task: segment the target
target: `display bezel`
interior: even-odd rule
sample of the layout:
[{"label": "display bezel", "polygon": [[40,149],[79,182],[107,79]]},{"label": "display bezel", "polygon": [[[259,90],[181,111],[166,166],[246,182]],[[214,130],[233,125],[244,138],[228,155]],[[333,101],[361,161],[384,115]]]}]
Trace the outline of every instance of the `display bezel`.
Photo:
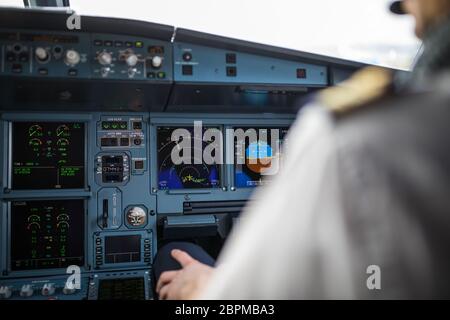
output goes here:
[{"label": "display bezel", "polygon": [[[146,266],[150,266],[153,262],[154,244],[152,230],[137,230],[131,231],[107,231],[101,232],[97,234],[93,234],[92,248],[94,256],[93,262],[96,270],[109,270],[114,269],[133,268]],[[106,263],[106,261],[100,265],[96,265],[96,239],[101,239],[101,245],[99,245],[103,250],[102,255],[103,260],[105,257],[105,238],[110,237],[115,237],[117,236],[140,236],[140,252],[141,252],[139,261],[130,262]],[[146,238],[150,243],[150,262],[145,262],[144,250]]]},{"label": "display bezel", "polygon": [[[49,191],[65,191],[88,190],[88,174],[89,170],[88,165],[88,149],[89,142],[88,138],[89,122],[83,119],[41,119],[39,116],[34,118],[30,118],[18,119],[12,120],[8,122],[8,159],[7,182],[7,188],[13,192],[27,192],[31,191],[36,192]],[[83,159],[84,171],[83,178],[84,182],[82,188],[60,188],[42,189],[38,188],[18,189],[12,189],[13,177],[13,127],[14,123],[30,123],[28,122],[45,123],[82,123],[84,127],[83,129],[84,133],[84,161]]]},{"label": "display bezel", "polygon": [[64,201],[66,200],[83,201],[83,233],[83,265],[79,266],[82,271],[86,270],[88,263],[88,224],[89,221],[88,216],[88,203],[87,199],[81,198],[38,198],[40,199],[32,198],[33,199],[25,198],[23,199],[15,199],[7,202],[7,243],[6,264],[8,273],[12,275],[19,275],[50,274],[54,275],[66,273],[66,268],[41,268],[33,269],[13,270],[12,265],[12,224],[11,226],[12,218],[12,202],[21,201],[27,202],[36,201]]},{"label": "display bezel", "polygon": [[[159,136],[158,136],[160,128],[168,128],[175,129],[179,128],[183,129],[190,128],[194,128],[194,126],[191,121],[191,123],[178,123],[180,124],[168,123],[169,124],[159,123],[154,125],[155,131],[155,140],[154,138],[156,149],[155,165],[154,163],[156,175],[155,180],[156,191],[157,190],[161,192],[174,193],[180,192],[187,193],[201,193],[210,190],[221,190],[226,185],[226,180],[225,164],[218,164],[219,170],[219,182],[218,186],[213,187],[197,188],[160,188],[159,173],[159,164],[160,156],[158,151],[159,147]],[[225,160],[226,146],[226,142],[224,126],[220,124],[208,123],[203,124],[203,128],[213,128],[217,129],[221,132],[223,139],[222,151],[223,157]]]},{"label": "display bezel", "polygon": [[[252,190],[258,187],[270,184],[270,180],[265,184],[250,186],[238,186],[236,177],[237,173],[236,152],[237,152],[236,147],[236,142],[234,137],[229,137],[232,141],[231,140],[232,150],[234,159],[234,163],[232,167],[232,179],[234,188],[239,189],[245,189]],[[240,129],[246,130],[249,129],[254,129],[258,131],[258,135],[260,129],[268,129],[273,130],[271,129],[287,130],[282,140],[286,138],[287,133],[289,130],[289,126],[269,125],[257,125],[252,125],[232,126],[233,130]]]}]

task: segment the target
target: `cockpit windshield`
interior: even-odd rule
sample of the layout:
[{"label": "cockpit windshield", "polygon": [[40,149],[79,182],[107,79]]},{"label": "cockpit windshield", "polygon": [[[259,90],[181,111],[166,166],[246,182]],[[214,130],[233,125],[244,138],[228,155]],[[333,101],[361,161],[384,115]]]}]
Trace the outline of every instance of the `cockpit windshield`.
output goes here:
[{"label": "cockpit windshield", "polygon": [[[369,1],[353,0],[276,0],[198,0],[190,1],[178,0],[164,1],[132,0],[122,1],[100,0],[70,0],[71,8],[83,15],[104,16],[143,20],[211,33],[234,38],[326,55],[350,60],[402,69],[410,69],[419,50],[420,42],[414,35],[412,18],[405,16],[394,16],[388,10],[389,0],[373,0]],[[23,0],[0,0],[0,6],[23,6]]]}]

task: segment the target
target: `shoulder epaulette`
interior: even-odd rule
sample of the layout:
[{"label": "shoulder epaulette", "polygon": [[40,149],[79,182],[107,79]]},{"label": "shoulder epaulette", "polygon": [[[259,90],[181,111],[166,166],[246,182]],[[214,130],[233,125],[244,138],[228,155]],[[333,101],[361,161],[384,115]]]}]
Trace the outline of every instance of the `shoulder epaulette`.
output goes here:
[{"label": "shoulder epaulette", "polygon": [[393,77],[392,71],[379,67],[367,67],[357,72],[349,79],[331,88],[323,90],[318,97],[319,102],[334,113],[342,114],[369,104],[371,102],[383,97],[389,90],[391,86]]}]

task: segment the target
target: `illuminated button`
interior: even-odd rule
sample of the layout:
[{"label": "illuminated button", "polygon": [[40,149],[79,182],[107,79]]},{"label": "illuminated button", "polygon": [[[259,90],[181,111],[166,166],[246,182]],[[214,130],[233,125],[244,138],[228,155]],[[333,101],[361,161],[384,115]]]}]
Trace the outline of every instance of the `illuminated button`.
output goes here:
[{"label": "illuminated button", "polygon": [[41,293],[43,296],[47,296],[52,295],[55,293],[55,289],[56,289],[54,284],[52,283],[45,283],[41,291]]},{"label": "illuminated button", "polygon": [[34,291],[33,286],[28,284],[26,284],[21,287],[20,294],[21,297],[29,297],[33,295]]},{"label": "illuminated button", "polygon": [[165,72],[158,72],[157,74],[157,78],[162,79],[164,79],[166,76]]},{"label": "illuminated button", "polygon": [[126,41],[125,44],[125,46],[129,48],[133,46],[133,43],[129,41]]},{"label": "illuminated button", "polygon": [[135,47],[138,48],[142,48],[144,45],[145,44],[141,41],[136,41],[135,43]]}]

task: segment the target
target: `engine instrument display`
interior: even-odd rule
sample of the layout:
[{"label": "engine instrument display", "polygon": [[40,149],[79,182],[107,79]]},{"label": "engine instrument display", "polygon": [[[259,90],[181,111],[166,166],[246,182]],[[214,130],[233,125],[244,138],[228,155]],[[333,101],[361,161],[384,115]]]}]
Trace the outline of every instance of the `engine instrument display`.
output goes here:
[{"label": "engine instrument display", "polygon": [[250,134],[243,139],[237,139],[235,133],[235,186],[240,188],[253,187],[263,185],[269,182],[279,170],[281,163],[281,145],[288,131],[288,128],[234,128],[236,134],[239,130],[245,133],[249,133],[249,129],[255,133],[252,140]]},{"label": "engine instrument display", "polygon": [[62,268],[72,265],[82,266],[84,263],[84,218],[85,212],[83,200],[64,200],[40,201],[15,201],[11,203],[11,270],[24,270],[58,268]]},{"label": "engine instrument display", "polygon": [[[208,164],[203,157],[205,149],[215,141],[214,138],[208,139],[203,139],[205,131],[209,129],[214,130],[220,134],[220,129],[213,127],[202,127],[201,137],[195,134],[193,127],[176,128],[172,127],[158,127],[157,132],[158,156],[158,186],[160,190],[173,189],[189,189],[212,188],[220,187],[221,181],[221,169],[220,165],[216,163]],[[190,135],[190,150],[188,151],[181,147],[183,143],[184,137],[176,141],[172,141],[172,133],[177,129],[185,130]],[[187,163],[175,164],[172,158],[172,151],[174,150],[184,158],[185,156],[191,160]],[[216,156],[214,148],[211,148],[211,158]],[[190,152],[190,156],[186,156],[185,152]]]},{"label": "engine instrument display", "polygon": [[50,122],[14,122],[12,125],[12,189],[18,190],[31,189],[29,190],[42,189],[70,189],[83,188],[85,185],[85,132],[84,123],[72,122],[73,123]]}]

